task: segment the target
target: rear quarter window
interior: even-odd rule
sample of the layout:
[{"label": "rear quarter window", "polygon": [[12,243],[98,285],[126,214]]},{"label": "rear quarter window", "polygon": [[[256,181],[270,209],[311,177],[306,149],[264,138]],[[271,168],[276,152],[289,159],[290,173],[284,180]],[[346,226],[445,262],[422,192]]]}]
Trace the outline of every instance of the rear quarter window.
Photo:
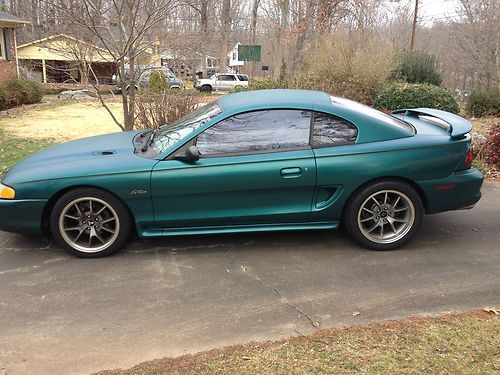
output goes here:
[{"label": "rear quarter window", "polygon": [[339,104],[364,113],[377,120],[382,123],[384,123],[391,126],[395,126],[403,129],[415,134],[415,128],[410,124],[402,120],[390,115],[384,113],[373,108],[351,100],[339,97],[331,96],[331,100],[332,104]]},{"label": "rear quarter window", "polygon": [[314,113],[313,123],[312,146],[315,147],[320,147],[344,145],[355,143],[358,134],[358,130],[356,126],[350,122],[334,115],[317,112]]}]

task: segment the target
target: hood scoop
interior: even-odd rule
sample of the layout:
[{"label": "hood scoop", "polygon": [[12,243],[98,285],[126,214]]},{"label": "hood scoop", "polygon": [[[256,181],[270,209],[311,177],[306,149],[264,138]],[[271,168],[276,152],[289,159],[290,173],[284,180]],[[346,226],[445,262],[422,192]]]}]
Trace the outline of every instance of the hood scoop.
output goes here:
[{"label": "hood scoop", "polygon": [[98,151],[92,152],[92,155],[97,156],[107,156],[111,155],[116,154],[116,152],[112,150],[106,150],[102,151]]}]

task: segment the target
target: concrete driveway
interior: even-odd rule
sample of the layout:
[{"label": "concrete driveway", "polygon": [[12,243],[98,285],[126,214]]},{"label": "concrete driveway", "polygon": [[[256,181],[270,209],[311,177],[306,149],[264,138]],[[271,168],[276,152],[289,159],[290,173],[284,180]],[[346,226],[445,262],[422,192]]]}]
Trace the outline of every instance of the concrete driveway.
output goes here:
[{"label": "concrete driveway", "polygon": [[500,305],[500,184],[485,184],[483,198],[474,210],[453,212],[427,217],[418,236],[405,249],[389,252],[368,251],[353,244],[342,231],[322,231],[266,233],[157,239],[153,241],[135,241],[124,251],[113,257],[95,260],[82,260],[69,256],[46,240],[0,233],[0,374],[83,374],[108,368],[126,368],[143,361],[164,356],[173,356],[253,340],[275,339],[300,333],[307,334],[316,329],[381,319],[399,318],[414,314],[431,314]]}]

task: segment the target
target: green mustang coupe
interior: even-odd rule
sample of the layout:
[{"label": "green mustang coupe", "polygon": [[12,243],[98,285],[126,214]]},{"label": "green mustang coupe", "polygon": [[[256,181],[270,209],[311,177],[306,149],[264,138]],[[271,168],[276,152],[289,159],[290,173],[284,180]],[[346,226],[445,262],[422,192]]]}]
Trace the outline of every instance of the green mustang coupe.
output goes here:
[{"label": "green mustang coupe", "polygon": [[124,132],[82,139],[55,146],[31,156],[19,163],[6,174],[0,184],[0,231],[50,234],[69,253],[82,257],[98,257],[112,254],[122,247],[133,230],[143,237],[257,231],[338,228],[342,223],[353,239],[365,247],[377,250],[389,250],[403,245],[415,235],[424,215],[470,207],[481,198],[482,173],[472,167],[471,124],[459,116],[443,111],[424,108],[398,110],[389,115],[349,100],[314,91],[290,90],[264,90],[239,93],[223,97],[177,121],[154,130]]}]

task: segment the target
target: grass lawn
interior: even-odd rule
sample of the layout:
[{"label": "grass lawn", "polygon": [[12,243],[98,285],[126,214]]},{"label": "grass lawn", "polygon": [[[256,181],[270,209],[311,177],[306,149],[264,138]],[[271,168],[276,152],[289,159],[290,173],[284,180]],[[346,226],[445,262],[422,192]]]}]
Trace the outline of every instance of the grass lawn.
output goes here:
[{"label": "grass lawn", "polygon": [[[0,176],[10,167],[28,155],[41,150],[54,144],[89,136],[120,131],[104,108],[97,102],[60,102],[56,101],[30,107],[13,108],[0,118]],[[121,103],[109,103],[116,116],[121,116]]]},{"label": "grass lawn", "polygon": [[418,318],[337,329],[322,330],[311,336],[301,336],[275,342],[257,343],[242,345],[174,358],[166,358],[143,363],[128,370],[116,370],[102,371],[99,375],[152,374],[245,374],[251,375],[264,374],[482,374],[500,374],[500,317],[489,315],[480,311],[461,315],[447,315],[435,318]]},{"label": "grass lawn", "polygon": [[[9,111],[9,114],[0,118],[0,129],[4,129],[6,133],[16,137],[25,139],[29,138],[34,139],[51,139],[57,142],[61,142],[89,136],[121,131],[121,130],[112,120],[110,116],[104,108],[98,103],[94,101],[88,102],[60,102],[56,101],[32,107],[18,108]],[[122,118],[121,103],[110,102],[109,105],[111,109],[119,119]]]},{"label": "grass lawn", "polygon": [[21,138],[10,135],[0,126],[0,177],[9,168],[20,160],[33,153],[41,150],[54,144],[54,142],[48,139],[39,139]]}]

